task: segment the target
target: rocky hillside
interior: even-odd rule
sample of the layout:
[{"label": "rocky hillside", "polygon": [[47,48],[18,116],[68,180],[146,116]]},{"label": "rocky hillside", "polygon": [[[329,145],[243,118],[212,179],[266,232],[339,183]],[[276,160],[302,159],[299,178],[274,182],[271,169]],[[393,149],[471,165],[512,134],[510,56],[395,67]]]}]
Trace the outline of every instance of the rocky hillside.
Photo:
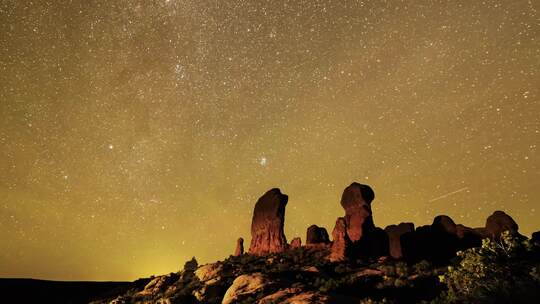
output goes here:
[{"label": "rocky hillside", "polygon": [[337,218],[330,238],[326,228],[313,225],[307,228],[305,245],[297,235],[289,244],[283,230],[288,196],[276,188],[269,190],[255,204],[251,228],[251,241],[248,252],[244,253],[244,239],[239,238],[233,255],[223,261],[199,266],[196,260],[189,261],[180,272],[153,278],[144,288],[134,286],[125,294],[96,301],[95,303],[350,303],[417,303],[421,302],[448,303],[496,303],[523,302],[536,303],[540,301],[540,234],[536,232],[530,240],[520,234],[518,224],[504,211],[496,211],[488,217],[484,227],[473,228],[458,224],[445,214],[435,217],[431,225],[415,227],[413,223],[402,223],[384,228],[376,227],[371,207],[375,194],[370,186],[352,182],[344,191],[341,198],[344,216]]}]

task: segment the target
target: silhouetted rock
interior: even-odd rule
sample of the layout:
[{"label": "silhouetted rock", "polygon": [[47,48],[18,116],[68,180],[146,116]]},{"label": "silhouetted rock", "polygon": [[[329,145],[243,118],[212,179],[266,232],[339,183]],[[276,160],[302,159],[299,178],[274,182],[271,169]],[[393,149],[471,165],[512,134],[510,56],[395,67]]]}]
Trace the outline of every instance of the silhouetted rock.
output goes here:
[{"label": "silhouetted rock", "polygon": [[538,232],[533,232],[531,238],[532,241],[536,243],[540,243],[540,231],[536,231]]},{"label": "silhouetted rock", "polygon": [[460,241],[460,250],[469,249],[467,248],[477,247],[481,246],[482,240],[482,236],[475,230],[477,229],[472,228],[459,224],[457,225],[456,226],[456,232],[458,237]]},{"label": "silhouetted rock", "polygon": [[413,232],[408,232],[403,234],[400,239],[402,248],[402,254],[405,259],[412,261],[428,260],[437,264],[442,264],[447,262],[455,255],[457,251],[463,249],[457,232],[458,228],[452,219],[445,215],[441,215],[434,218],[432,225],[419,227]]},{"label": "silhouetted rock", "polygon": [[300,248],[301,246],[301,239],[300,237],[297,237],[293,238],[290,244],[290,248],[292,249],[296,248]]},{"label": "silhouetted rock", "polygon": [[440,215],[435,217],[433,222],[432,225],[432,229],[437,233],[443,233],[447,234],[456,235],[457,237],[457,230],[455,222],[448,216],[444,215]]},{"label": "silhouetted rock", "polygon": [[345,211],[345,218],[347,229],[347,234],[352,242],[359,241],[364,233],[374,228],[372,217],[372,213],[370,204],[374,198],[374,191],[367,185],[365,185],[354,182],[344,190],[341,200],[341,204]]},{"label": "silhouetted rock", "polygon": [[517,233],[519,228],[516,222],[509,215],[502,211],[496,211],[486,219],[486,224],[485,228],[486,230],[487,236],[493,239],[499,237],[505,231],[509,231],[513,233]]},{"label": "silhouetted rock", "polygon": [[400,239],[402,235],[408,232],[414,232],[414,223],[401,223],[398,225],[390,225],[385,228],[385,232],[387,233],[389,240],[389,252],[392,257],[398,259],[402,257],[401,241]]},{"label": "silhouetted rock", "polygon": [[353,243],[351,250],[354,257],[374,257],[389,256],[389,240],[388,236],[384,230],[378,227],[371,228],[373,229],[365,231],[360,241]]},{"label": "silhouetted rock", "polygon": [[330,243],[329,237],[327,231],[324,227],[320,227],[316,225],[311,225],[307,230],[306,241],[306,245],[326,244]]},{"label": "silhouetted rock", "polygon": [[236,247],[235,251],[234,256],[239,256],[243,254],[244,252],[244,245],[243,247],[244,240],[241,236],[237,241]]},{"label": "silhouetted rock", "polygon": [[287,195],[282,194],[279,189],[275,188],[265,193],[257,202],[255,206],[254,211],[251,228],[251,232],[252,238],[249,251],[251,254],[260,255],[282,252],[288,247],[287,241],[283,230],[284,224],[285,208],[288,201]]},{"label": "silhouetted rock", "polygon": [[336,220],[335,228],[332,233],[333,241],[331,248],[330,256],[328,257],[330,261],[342,261],[347,259],[351,242],[347,234],[347,228],[345,218],[341,217]]}]

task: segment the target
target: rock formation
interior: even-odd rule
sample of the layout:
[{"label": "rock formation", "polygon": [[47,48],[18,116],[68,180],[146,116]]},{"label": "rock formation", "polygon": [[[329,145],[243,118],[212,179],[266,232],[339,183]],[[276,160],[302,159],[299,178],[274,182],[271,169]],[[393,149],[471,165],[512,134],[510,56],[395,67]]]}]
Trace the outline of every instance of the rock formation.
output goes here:
[{"label": "rock formation", "polygon": [[372,218],[371,203],[374,198],[374,191],[367,185],[356,183],[353,183],[345,189],[342,195],[341,202],[342,207],[345,209],[345,218],[348,236],[352,242],[359,241],[364,234],[370,230],[374,229],[374,226]]},{"label": "rock formation", "polygon": [[402,257],[401,241],[400,239],[403,234],[414,231],[414,223],[401,223],[398,225],[391,225],[386,227],[385,230],[388,236],[389,240],[389,249],[390,255],[394,258],[398,259]]},{"label": "rock formation", "polygon": [[494,239],[499,237],[503,232],[508,230],[513,233],[517,233],[519,228],[516,222],[509,215],[502,211],[495,211],[492,215],[487,218],[486,223],[485,229],[487,236]]},{"label": "rock formation", "polygon": [[475,230],[477,229],[472,228],[459,224],[456,227],[457,237],[459,238],[460,242],[460,250],[468,249],[469,248],[482,246],[481,245],[482,236]]},{"label": "rock formation", "polygon": [[234,254],[234,256],[239,256],[243,254],[244,254],[244,245],[243,247],[244,240],[241,236],[237,241],[236,248]]},{"label": "rock formation", "polygon": [[296,248],[300,248],[301,246],[301,239],[300,237],[297,237],[293,238],[290,244],[290,248],[292,249]]},{"label": "rock formation", "polygon": [[260,273],[254,273],[250,274],[244,274],[239,276],[234,280],[232,284],[227,290],[222,300],[222,304],[227,304],[238,303],[252,295],[258,292],[263,290],[270,282],[264,274]]},{"label": "rock formation", "polygon": [[332,233],[333,241],[330,254],[328,258],[331,261],[341,261],[346,260],[348,255],[349,249],[351,245],[351,241],[347,234],[347,228],[345,218],[341,217],[336,220],[335,228]]},{"label": "rock formation", "polygon": [[265,193],[257,202],[255,206],[254,211],[251,228],[251,234],[252,238],[249,251],[252,254],[259,255],[263,255],[271,253],[276,253],[284,251],[288,246],[283,228],[284,226],[285,208],[288,201],[288,196],[281,193],[280,189],[274,188]]},{"label": "rock formation", "polygon": [[320,227],[316,225],[311,225],[307,230],[306,241],[306,245],[311,245],[326,244],[330,243],[329,237],[327,231],[324,227]]}]

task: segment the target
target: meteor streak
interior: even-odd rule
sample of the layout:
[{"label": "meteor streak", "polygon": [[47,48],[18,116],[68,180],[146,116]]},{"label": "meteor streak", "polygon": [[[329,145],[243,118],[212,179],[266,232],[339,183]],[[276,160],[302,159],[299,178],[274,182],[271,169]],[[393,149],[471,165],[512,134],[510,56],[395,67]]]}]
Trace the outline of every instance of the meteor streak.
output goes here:
[{"label": "meteor streak", "polygon": [[459,189],[455,191],[451,192],[448,193],[435,198],[429,200],[429,202],[433,202],[447,197],[451,195],[456,194],[463,191],[468,190],[468,187],[464,187],[464,188]]}]

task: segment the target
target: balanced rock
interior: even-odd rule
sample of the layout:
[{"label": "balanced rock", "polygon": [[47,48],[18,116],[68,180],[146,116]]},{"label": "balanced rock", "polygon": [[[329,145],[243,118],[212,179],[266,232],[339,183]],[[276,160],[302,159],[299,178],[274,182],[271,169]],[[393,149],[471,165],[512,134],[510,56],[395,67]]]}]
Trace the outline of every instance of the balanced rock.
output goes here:
[{"label": "balanced rock", "polygon": [[311,225],[307,230],[306,241],[306,245],[311,245],[326,244],[330,243],[329,237],[327,231],[324,227],[320,227],[316,225]]},{"label": "balanced rock", "polygon": [[347,228],[345,219],[343,217],[339,217],[336,221],[335,227],[332,233],[333,241],[330,254],[328,258],[331,262],[338,261],[342,261],[347,259],[351,242],[347,234]]},{"label": "balanced rock", "polygon": [[290,248],[292,249],[296,248],[300,248],[301,246],[301,239],[300,237],[296,237],[292,239],[290,244]]},{"label": "balanced rock", "polygon": [[236,247],[235,251],[234,256],[239,256],[243,254],[244,252],[244,245],[243,247],[244,240],[241,236],[237,241]]},{"label": "balanced rock", "polygon": [[359,241],[365,233],[374,228],[373,220],[372,218],[371,203],[374,198],[374,191],[367,185],[356,183],[353,183],[345,189],[342,195],[341,202],[342,207],[345,209],[345,218],[348,236],[352,242]]},{"label": "balanced rock", "polygon": [[280,189],[274,188],[265,193],[257,202],[255,205],[251,228],[251,235],[252,237],[249,252],[256,255],[265,255],[271,253],[276,253],[284,251],[288,246],[284,231],[284,226],[285,208],[288,201],[288,196],[281,193]]},{"label": "balanced rock", "polygon": [[390,255],[394,258],[398,259],[403,256],[401,246],[401,236],[406,233],[414,231],[414,223],[401,223],[398,225],[391,225],[386,227],[385,232],[387,233],[389,240],[389,249]]},{"label": "balanced rock", "polygon": [[486,223],[485,229],[487,236],[493,239],[497,238],[505,231],[509,231],[513,233],[517,233],[519,228],[518,225],[509,215],[502,211],[495,211],[492,215],[487,218]]}]

